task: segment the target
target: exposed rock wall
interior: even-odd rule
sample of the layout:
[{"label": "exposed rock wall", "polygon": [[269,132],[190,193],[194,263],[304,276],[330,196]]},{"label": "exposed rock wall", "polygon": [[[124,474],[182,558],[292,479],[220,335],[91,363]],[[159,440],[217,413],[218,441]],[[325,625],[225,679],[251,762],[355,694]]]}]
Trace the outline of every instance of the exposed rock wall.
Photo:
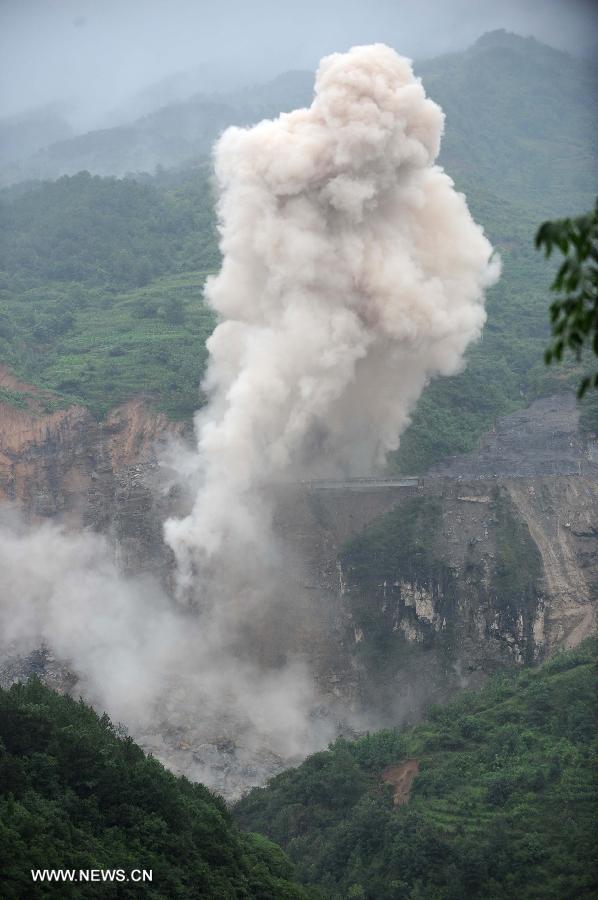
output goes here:
[{"label": "exposed rock wall", "polygon": [[[335,631],[325,657],[337,674],[333,691],[372,716],[376,724],[394,718],[415,718],[429,701],[445,699],[461,686],[475,686],[499,666],[538,662],[560,647],[574,646],[596,630],[598,607],[598,472],[594,440],[578,433],[578,409],[572,396],[561,395],[537,401],[531,407],[501,420],[475,453],[447,462],[425,478],[419,489],[312,491],[287,503],[291,514],[281,523],[291,543],[303,546],[307,583],[320,587],[310,618],[316,632],[320,605],[334,610]],[[419,516],[421,523],[414,533],[408,521]]]},{"label": "exposed rock wall", "polygon": [[138,397],[114,409],[103,422],[98,422],[84,407],[75,405],[49,412],[45,408],[51,396],[15,378],[0,368],[0,386],[17,392],[26,399],[18,406],[0,400],[0,501],[14,502],[31,517],[60,517],[75,526],[87,527],[110,534],[115,541],[123,568],[163,570],[169,557],[161,537],[162,501],[148,477],[156,468],[158,446],[171,436],[183,434],[185,425],[171,423],[165,415],[154,410],[146,398]]},{"label": "exposed rock wall", "polygon": [[[427,478],[417,497],[397,491],[394,496],[327,493],[316,498],[314,506],[294,504],[296,517],[303,509],[300,530],[319,550],[319,557],[311,556],[309,580],[327,588],[326,604],[336,608],[337,645],[331,645],[327,660],[334,659],[348,700],[383,720],[390,714],[414,718],[429,701],[444,699],[464,685],[474,686],[500,666],[537,662],[559,647],[575,645],[595,630],[598,607],[598,480],[591,475],[459,481]],[[416,535],[415,550],[401,558],[402,542],[413,538],[401,530],[407,515],[432,499],[438,516],[433,533]],[[363,577],[354,561],[359,549],[348,539],[359,534],[372,539],[365,549],[371,558],[380,557]],[[427,541],[429,551],[419,566],[413,561]],[[369,518],[371,528],[363,530],[364,518]],[[311,621],[318,620],[315,602]]]},{"label": "exposed rock wall", "polygon": [[598,479],[593,475],[575,477],[530,479],[523,481],[516,479],[506,480],[505,486],[521,518],[526,524],[542,559],[541,591],[546,600],[543,619],[538,618],[535,628],[534,638],[539,655],[545,655],[560,646],[569,647],[575,646],[595,629],[598,603]]}]

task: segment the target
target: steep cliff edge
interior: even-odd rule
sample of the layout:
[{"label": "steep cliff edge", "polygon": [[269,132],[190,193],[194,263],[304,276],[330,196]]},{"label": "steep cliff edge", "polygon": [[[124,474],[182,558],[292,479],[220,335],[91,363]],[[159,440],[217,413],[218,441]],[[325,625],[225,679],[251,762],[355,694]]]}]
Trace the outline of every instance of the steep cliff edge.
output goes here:
[{"label": "steep cliff edge", "polygon": [[377,495],[352,494],[318,496],[315,517],[326,534],[327,552],[317,561],[337,611],[344,687],[353,706],[367,712],[377,724],[399,718],[416,719],[429,702],[448,699],[459,687],[480,685],[488,674],[500,667],[540,661],[560,647],[575,646],[596,629],[598,590],[598,482],[592,475],[463,480],[427,478],[417,493],[397,491],[388,510],[389,496],[379,498],[379,514],[362,526],[364,508],[371,514]]},{"label": "steep cliff edge", "polygon": [[325,654],[331,688],[379,724],[402,718],[416,719],[428,702],[446,699],[462,686],[476,686],[499,667],[539,662],[560,647],[573,647],[596,630],[598,607],[598,471],[595,441],[578,433],[579,414],[572,396],[562,395],[537,401],[532,407],[501,420],[475,453],[447,462],[415,485],[343,484],[322,491],[314,484],[301,498],[290,499],[283,527],[295,543],[302,543],[308,572],[304,583],[320,587],[313,604],[314,647],[324,627],[320,592],[327,592],[327,615],[333,608],[337,639]]},{"label": "steep cliff edge", "polygon": [[25,506],[50,515],[69,508],[74,495],[82,495],[94,474],[100,471],[121,472],[128,466],[156,462],[156,443],[165,439],[168,435],[181,434],[185,429],[184,425],[170,421],[166,415],[153,410],[147,398],[137,397],[113,409],[102,423],[97,421],[85,407],[76,404],[47,412],[47,403],[53,399],[51,394],[22,382],[0,366],[0,387],[18,394],[20,402],[16,405],[0,398],[0,499],[18,500]]},{"label": "steep cliff edge", "polygon": [[0,499],[17,501],[26,509],[43,514],[53,514],[68,506],[68,496],[84,492],[84,475],[91,472],[89,456],[93,443],[94,420],[86,408],[76,405],[48,412],[47,406],[51,396],[15,378],[4,368],[0,368],[0,386],[4,393],[13,392],[18,399],[17,404],[0,396]]},{"label": "steep cliff edge", "polygon": [[0,397],[0,501],[12,501],[32,517],[62,517],[73,524],[111,533],[122,546],[121,559],[128,566],[158,568],[164,563],[159,515],[152,492],[143,482],[143,474],[157,465],[157,447],[170,437],[183,434],[185,425],[171,422],[164,414],[153,410],[149,398],[137,397],[117,407],[103,421],[99,421],[84,407],[77,404],[52,410],[53,396],[21,381],[4,368],[0,368],[0,387],[18,397],[18,404]]}]

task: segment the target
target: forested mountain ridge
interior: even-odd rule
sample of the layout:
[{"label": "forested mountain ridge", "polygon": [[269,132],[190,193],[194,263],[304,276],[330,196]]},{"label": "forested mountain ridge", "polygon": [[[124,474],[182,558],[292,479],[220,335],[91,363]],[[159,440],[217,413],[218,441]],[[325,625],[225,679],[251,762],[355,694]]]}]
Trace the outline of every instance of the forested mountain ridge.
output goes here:
[{"label": "forested mountain ridge", "polygon": [[502,31],[485,34],[468,50],[427,61],[415,66],[429,95],[441,105],[447,117],[440,160],[458,184],[467,191],[484,188],[519,208],[518,218],[563,215],[591,203],[598,172],[598,154],[594,137],[598,129],[598,70],[590,61],[577,59],[543,44],[531,37],[525,38]]},{"label": "forested mountain ridge", "polygon": [[[0,860],[3,900],[37,897],[77,898],[90,896],[87,884],[32,884],[31,869],[123,869],[127,877],[132,869],[152,870],[152,881],[143,884],[143,895],[152,898],[263,898],[267,900],[307,900],[312,892],[292,883],[292,867],[280,849],[261,836],[242,834],[233,823],[223,801],[202,786],[174,776],[110,723],[106,715],[99,717],[88,705],[55,693],[34,680],[0,692]],[[139,897],[138,884],[115,883],[102,885],[102,897]]]},{"label": "forested mountain ridge", "polygon": [[477,695],[466,691],[447,707],[432,707],[425,723],[405,731],[385,730],[351,742],[340,739],[327,750],[308,758],[301,766],[273,778],[265,788],[255,789],[235,806],[234,815],[240,826],[261,831],[287,849],[301,881],[319,888],[327,899],[366,898],[373,900],[463,900],[502,900],[506,898],[556,900],[594,898],[598,889],[594,824],[598,800],[595,772],[598,759],[596,698],[598,689],[596,641],[559,655],[538,670],[498,675]]}]

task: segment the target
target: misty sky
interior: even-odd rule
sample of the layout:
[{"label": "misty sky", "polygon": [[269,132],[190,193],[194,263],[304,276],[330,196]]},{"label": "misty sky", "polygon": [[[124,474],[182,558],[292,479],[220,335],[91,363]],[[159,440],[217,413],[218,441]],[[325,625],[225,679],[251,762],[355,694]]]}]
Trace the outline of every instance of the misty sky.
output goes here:
[{"label": "misty sky", "polygon": [[383,40],[402,53],[419,59],[468,46],[484,31],[503,27],[525,35],[529,34],[570,52],[588,54],[598,46],[596,4],[590,0],[295,0],[53,0],[0,0],[0,116],[5,116],[52,102],[68,103],[80,125],[90,125],[140,89],[169,75],[207,63],[245,79],[267,77],[292,68],[314,68],[322,54],[359,44]]}]

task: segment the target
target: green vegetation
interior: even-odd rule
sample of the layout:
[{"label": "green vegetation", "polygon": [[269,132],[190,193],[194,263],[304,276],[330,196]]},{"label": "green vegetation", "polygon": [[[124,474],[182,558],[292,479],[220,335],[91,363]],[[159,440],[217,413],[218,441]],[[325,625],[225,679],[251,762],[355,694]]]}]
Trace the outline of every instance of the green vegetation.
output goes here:
[{"label": "green vegetation", "polygon": [[213,233],[212,212],[205,174],[159,191],[155,186],[83,174],[36,186],[27,191],[20,187],[4,192],[4,202],[0,207],[0,232],[3,248],[0,281],[0,359],[26,380],[53,392],[67,402],[82,402],[100,417],[116,405],[143,391],[173,417],[189,417],[200,404],[199,383],[205,362],[205,341],[215,325],[212,313],[200,301],[205,276],[219,264]]},{"label": "green vegetation", "polygon": [[[33,885],[29,870],[53,868],[92,869],[153,869],[153,881],[142,886],[144,898],[261,898],[265,900],[299,900],[312,894],[291,883],[292,867],[280,849],[262,836],[239,833],[222,800],[200,785],[175,777],[140,749],[129,737],[121,736],[104,714],[100,719],[89,706],[53,692],[34,680],[0,692],[0,863],[3,900],[39,897],[77,898],[91,896],[87,884]],[[98,897],[139,897],[139,885],[122,883],[99,887]]]},{"label": "green vegetation", "polygon": [[[573,219],[566,219],[545,222],[537,232],[535,240],[537,248],[543,247],[548,258],[556,246],[565,257],[551,286],[551,290],[568,295],[564,298],[558,298],[549,306],[554,340],[552,346],[546,351],[545,360],[548,365],[554,359],[561,361],[565,347],[571,350],[579,362],[584,349],[589,345],[594,355],[598,357],[598,199],[592,213]],[[577,396],[582,397],[590,386],[598,387],[598,371],[593,376],[587,375],[581,380]]]},{"label": "green vegetation", "polygon": [[2,237],[2,266],[8,278],[16,279],[18,288],[28,287],[36,282],[71,283],[102,286],[106,292],[147,284],[152,278],[165,273],[218,266],[218,257],[214,250],[210,204],[205,202],[208,195],[207,170],[203,169],[178,188],[160,192],[152,184],[143,184],[131,179],[102,178],[82,172],[72,177],[64,176],[56,181],[19,185],[3,192],[0,214],[0,233]]},{"label": "green vegetation", "polygon": [[412,497],[375,521],[349,541],[341,550],[341,560],[346,577],[367,591],[384,580],[394,581],[402,579],[415,584],[429,584],[430,578],[441,575],[442,562],[437,558],[436,539],[442,518],[441,502],[435,497]]},{"label": "green vegetation", "polygon": [[[441,105],[446,115],[446,129],[441,152],[442,163],[461,188],[477,193],[478,189],[491,190],[499,200],[508,202],[533,219],[534,225],[543,218],[564,215],[572,210],[585,208],[595,195],[597,151],[594,138],[598,124],[598,111],[596,107],[597,73],[590,61],[576,58],[539,42],[497,29],[482,36],[468,49],[414,65],[429,95]],[[528,242],[534,237],[530,229]]]},{"label": "green vegetation", "polygon": [[25,392],[17,391],[1,386],[0,387],[0,401],[11,405],[19,409],[28,409],[28,400],[29,394]]},{"label": "green vegetation", "polygon": [[[66,402],[81,402],[99,417],[136,394],[145,393],[173,418],[190,417],[200,404],[199,384],[206,358],[205,341],[213,329],[213,315],[199,300],[206,273],[189,271],[179,275],[164,275],[147,286],[114,293],[80,286],[71,291],[67,285],[53,291],[31,290],[23,294],[5,295],[2,301],[5,314],[10,318],[12,333],[10,340],[0,340],[3,361],[24,380],[54,392]],[[69,325],[62,330],[54,324],[63,317],[65,309]]]},{"label": "green vegetation", "polygon": [[[322,899],[369,898],[373,900],[515,900],[589,900],[598,893],[596,822],[598,807],[598,766],[597,645],[594,640],[573,651],[561,654],[539,669],[507,673],[493,678],[480,693],[465,692],[447,707],[431,707],[427,721],[413,729],[383,731],[352,742],[341,739],[297,768],[273,778],[267,787],[253,791],[236,805],[234,814],[241,827],[261,831],[282,845],[294,862],[299,879],[320,889]],[[383,769],[407,759],[418,759],[420,767],[407,805],[394,806],[391,787],[382,782]]]}]

